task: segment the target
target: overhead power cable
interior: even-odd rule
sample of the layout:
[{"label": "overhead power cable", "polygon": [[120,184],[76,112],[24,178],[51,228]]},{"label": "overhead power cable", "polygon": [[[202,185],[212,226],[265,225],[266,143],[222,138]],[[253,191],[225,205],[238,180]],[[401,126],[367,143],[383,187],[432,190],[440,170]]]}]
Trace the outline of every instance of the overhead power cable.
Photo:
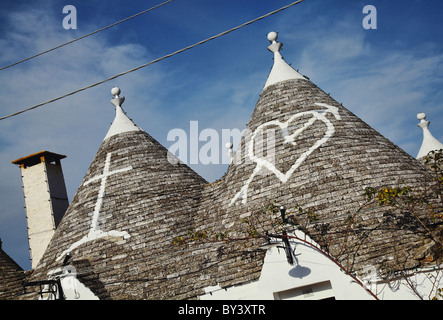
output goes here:
[{"label": "overhead power cable", "polygon": [[16,62],[6,66],[0,68],[0,71],[11,67],[32,59],[38,57],[55,50],[85,38],[105,30],[136,17],[143,14],[174,1],[175,0],[169,0],[162,3],[138,13],[107,26],[99,29],[95,31],[82,36],[57,46],[29,57]]},{"label": "overhead power cable", "polygon": [[3,120],[20,114],[40,107],[45,105],[59,100],[94,87],[115,79],[122,76],[127,74],[138,70],[173,56],[183,52],[230,33],[244,27],[263,19],[282,11],[298,4],[305,0],[299,0],[297,1],[261,16],[218,34],[205,39],[194,44],[171,53],[136,67],[103,80],[87,86],[68,93],[59,97],[52,99],[30,107],[24,109],[6,116],[1,117],[0,120]]}]

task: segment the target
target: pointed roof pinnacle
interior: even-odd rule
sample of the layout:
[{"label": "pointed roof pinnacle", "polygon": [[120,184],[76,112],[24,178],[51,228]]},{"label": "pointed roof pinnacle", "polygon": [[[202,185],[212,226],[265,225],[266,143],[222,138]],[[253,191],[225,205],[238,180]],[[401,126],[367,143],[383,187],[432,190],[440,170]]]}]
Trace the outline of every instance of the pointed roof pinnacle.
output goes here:
[{"label": "pointed roof pinnacle", "polygon": [[426,114],[424,113],[419,113],[417,116],[418,119],[421,120],[418,126],[423,129],[423,140],[422,145],[417,156],[417,160],[418,159],[425,157],[429,152],[438,150],[443,149],[443,144],[439,142],[436,138],[433,137],[429,129],[429,127],[430,121],[426,121]]},{"label": "pointed roof pinnacle", "polygon": [[282,43],[276,41],[279,35],[275,32],[270,32],[267,37],[271,44],[268,48],[268,50],[274,53],[274,64],[266,82],[264,89],[269,86],[276,83],[287,80],[294,79],[302,79],[306,80],[306,78],[301,75],[288,64],[286,62],[280,53],[283,45]]},{"label": "pointed roof pinnacle", "polygon": [[142,131],[132,120],[127,117],[121,106],[125,100],[125,98],[119,96],[121,92],[118,87],[112,87],[111,93],[115,97],[109,101],[115,106],[116,113],[114,120],[105,137],[104,140],[108,139],[110,137],[121,133],[133,131]]}]

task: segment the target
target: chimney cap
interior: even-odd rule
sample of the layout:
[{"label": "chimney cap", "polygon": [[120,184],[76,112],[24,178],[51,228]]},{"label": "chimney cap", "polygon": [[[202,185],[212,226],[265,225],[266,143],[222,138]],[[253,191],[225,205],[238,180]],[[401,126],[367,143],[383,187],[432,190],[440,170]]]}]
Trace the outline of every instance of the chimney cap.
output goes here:
[{"label": "chimney cap", "polygon": [[12,161],[12,164],[22,165],[27,166],[31,166],[42,162],[42,156],[46,162],[59,161],[60,159],[67,158],[65,157],[67,156],[47,151],[41,151],[36,153],[20,158],[16,160]]}]

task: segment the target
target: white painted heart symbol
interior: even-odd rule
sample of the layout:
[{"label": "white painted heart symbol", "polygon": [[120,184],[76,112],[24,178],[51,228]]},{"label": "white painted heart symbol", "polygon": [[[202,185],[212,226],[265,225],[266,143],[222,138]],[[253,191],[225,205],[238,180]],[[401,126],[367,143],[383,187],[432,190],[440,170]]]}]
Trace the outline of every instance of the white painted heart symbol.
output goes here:
[{"label": "white painted heart symbol", "polygon": [[[341,120],[337,107],[332,106],[322,103],[315,103],[315,105],[326,108],[326,110],[314,110],[298,113],[292,116],[285,122],[281,122],[277,120],[270,121],[262,124],[254,131],[251,138],[251,142],[247,148],[247,154],[250,159],[257,164],[253,172],[242,188],[234,197],[231,201],[231,206],[237,199],[242,199],[242,203],[246,203],[249,186],[255,176],[261,170],[265,168],[274,174],[282,183],[286,183],[293,173],[306,159],[313,152],[330,139],[335,132],[335,128],[331,122],[326,116],[327,113],[331,113],[337,120]],[[275,164],[270,161],[266,158],[258,156],[254,153],[254,143],[258,133],[263,132],[263,128],[270,126],[278,126],[282,133],[284,140],[284,144],[291,144],[295,146],[297,145],[296,140],[301,133],[316,122],[317,120],[322,121],[326,124],[327,129],[323,137],[315,142],[308,150],[303,153],[299,157],[285,174],[275,167]],[[303,126],[289,135],[288,128],[291,122],[306,115],[312,116]]]}]

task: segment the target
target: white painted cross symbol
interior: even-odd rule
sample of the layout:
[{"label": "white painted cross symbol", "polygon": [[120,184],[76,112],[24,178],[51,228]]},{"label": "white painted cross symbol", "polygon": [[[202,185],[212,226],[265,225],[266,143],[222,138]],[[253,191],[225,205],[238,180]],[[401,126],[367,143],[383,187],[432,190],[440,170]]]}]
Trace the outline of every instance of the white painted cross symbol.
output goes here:
[{"label": "white painted cross symbol", "polygon": [[57,261],[61,259],[69,252],[73,250],[83,244],[100,238],[109,237],[123,237],[125,240],[131,236],[127,232],[123,231],[110,230],[106,232],[99,229],[98,224],[98,219],[100,214],[100,210],[102,205],[105,194],[106,181],[109,176],[131,170],[133,166],[129,166],[121,169],[110,171],[111,153],[108,153],[105,162],[103,173],[88,180],[84,182],[84,186],[96,181],[101,180],[101,182],[97,199],[94,209],[90,227],[88,234],[78,241],[73,244],[58,257]]},{"label": "white painted cross symbol", "polygon": [[97,225],[101,207],[105,193],[105,189],[107,177],[119,173],[127,171],[132,169],[132,166],[112,171],[109,171],[110,163],[111,153],[108,153],[106,158],[105,165],[104,169],[102,174],[92,178],[84,183],[84,186],[101,179],[101,183],[97,200],[95,207],[94,206],[93,218],[91,222],[91,229],[97,230]]}]

